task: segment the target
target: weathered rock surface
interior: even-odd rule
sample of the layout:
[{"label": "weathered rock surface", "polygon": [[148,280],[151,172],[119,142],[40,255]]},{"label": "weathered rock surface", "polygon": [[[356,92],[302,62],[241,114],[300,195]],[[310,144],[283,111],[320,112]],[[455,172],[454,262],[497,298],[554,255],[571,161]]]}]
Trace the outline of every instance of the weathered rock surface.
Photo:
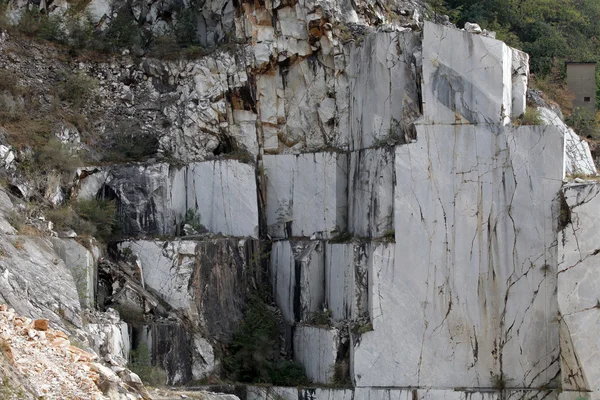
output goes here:
[{"label": "weathered rock surface", "polygon": [[423,86],[422,86],[425,123],[436,124],[508,124],[512,112],[512,50],[502,42],[480,35],[475,35],[426,21],[423,32]]},{"label": "weathered rock surface", "polygon": [[127,235],[173,235],[181,233],[189,210],[199,219],[195,223],[203,226],[209,232],[232,236],[258,236],[258,207],[255,175],[253,166],[234,160],[222,160],[190,164],[181,168],[171,167],[166,164],[132,165],[112,167],[96,172],[82,180],[78,192],[78,198],[101,197],[112,200],[116,200],[123,233]]},{"label": "weathered rock surface", "polygon": [[94,308],[95,304],[97,281],[97,276],[96,263],[98,258],[99,252],[98,248],[93,248],[93,252],[78,242],[74,239],[64,238],[50,238],[55,251],[65,264],[70,271],[75,283],[82,307],[90,308]]},{"label": "weathered rock surface", "polygon": [[600,353],[600,347],[597,340],[600,328],[598,321],[600,314],[598,303],[600,284],[597,274],[599,246],[595,238],[600,220],[597,215],[600,187],[595,181],[588,183],[569,183],[562,191],[561,219],[562,223],[558,244],[558,301],[560,324],[562,383],[564,390],[575,392],[573,397],[578,396],[577,392],[588,392],[592,399],[600,397],[600,369],[597,361]]},{"label": "weathered rock surface", "polygon": [[81,306],[76,284],[69,270],[63,261],[54,251],[51,240],[47,238],[26,236],[7,236],[1,235],[0,244],[2,248],[2,256],[0,260],[0,301],[10,304],[18,314],[32,318],[48,318],[54,326],[65,329],[67,322],[78,328],[83,328],[81,317]]},{"label": "weathered rock surface", "polygon": [[314,312],[322,311],[325,302],[325,289],[324,285],[325,279],[324,257],[325,251],[324,244],[319,241],[301,241],[297,242],[283,241],[278,241],[272,244],[271,257],[271,277],[273,284],[273,292],[275,301],[282,312],[284,320],[291,324],[297,322],[309,320]]},{"label": "weathered rock surface", "polygon": [[305,368],[306,376],[315,383],[321,383],[326,384],[332,382],[335,374],[335,364],[337,360],[339,341],[339,333],[336,329],[332,329],[320,327],[304,326],[301,325],[296,327],[293,340],[294,346],[294,356],[295,360],[303,364]]},{"label": "weathered rock surface", "polygon": [[368,266],[371,249],[371,245],[366,243],[340,243],[340,244],[326,244],[325,273],[325,296],[327,307],[331,312],[331,317],[335,320],[341,321],[346,320],[355,320],[369,312],[368,305],[368,289],[369,285]]},{"label": "weathered rock surface", "polygon": [[[129,254],[138,260],[140,279],[144,288],[155,293],[175,311],[184,318],[185,322],[152,324],[138,328],[137,341],[147,343],[152,355],[169,372],[169,384],[178,384],[201,379],[214,372],[216,367],[215,348],[229,343],[242,317],[251,280],[255,279],[258,242],[253,239],[225,239],[162,241],[126,241],[119,244],[122,254]],[[173,337],[179,338],[174,343]]]},{"label": "weathered rock surface", "polygon": [[348,232],[361,237],[379,237],[389,234],[393,234],[394,209],[393,204],[395,179],[394,164],[394,151],[393,147],[367,149],[350,153],[350,163],[348,179]]},{"label": "weathered rock surface", "polygon": [[266,217],[270,235],[277,238],[283,238],[303,236],[310,237],[314,235],[321,238],[328,238],[346,229],[347,198],[347,155],[342,153],[313,153],[296,155],[276,155],[264,157],[264,168],[266,177],[267,195]]},{"label": "weathered rock surface", "polygon": [[576,133],[563,122],[557,113],[547,107],[538,107],[537,109],[543,122],[547,125],[554,126],[564,135],[564,146],[565,158],[564,163],[565,169],[564,173],[567,175],[581,174],[582,175],[597,175],[597,170],[587,142],[579,137]]},{"label": "weathered rock surface", "polygon": [[554,127],[505,128],[496,133],[486,126],[418,126],[419,142],[396,148],[395,243],[395,260],[388,255],[370,271],[373,332],[365,334],[355,350],[354,369],[357,386],[409,385],[491,387],[495,376],[506,376],[508,387],[536,387],[555,383],[558,372],[558,334],[555,274],[545,272],[556,269],[556,214],[553,205],[561,185],[562,171],[562,137]]}]

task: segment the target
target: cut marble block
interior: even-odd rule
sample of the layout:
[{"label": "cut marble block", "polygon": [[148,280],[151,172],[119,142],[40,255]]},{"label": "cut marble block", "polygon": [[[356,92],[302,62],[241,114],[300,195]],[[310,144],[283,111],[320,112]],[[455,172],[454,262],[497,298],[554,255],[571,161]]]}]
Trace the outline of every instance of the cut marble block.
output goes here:
[{"label": "cut marble block", "polygon": [[559,253],[558,276],[558,304],[561,317],[561,364],[564,390],[591,391],[590,395],[594,398],[600,398],[600,343],[598,339],[600,335],[600,245],[597,234],[600,230],[600,219],[598,212],[600,205],[600,183],[588,183],[568,184],[563,190],[563,203],[561,207],[561,219],[563,223],[558,242]]},{"label": "cut marble block", "polygon": [[334,400],[355,400],[353,389],[304,388],[288,387],[266,386],[246,386],[246,400]]},{"label": "cut marble block", "polygon": [[519,390],[515,389],[513,390],[504,390],[499,397],[500,399],[513,400],[558,400],[562,390],[561,389],[551,390],[546,390],[542,389],[536,390],[535,389],[529,390]]},{"label": "cut marble block", "polygon": [[529,55],[526,53],[510,47],[512,54],[512,83],[511,96],[512,94],[511,103],[512,109],[511,114],[511,118],[516,118],[522,115],[526,109],[526,100],[527,88],[529,77]]},{"label": "cut marble block", "polygon": [[339,341],[339,334],[338,329],[299,325],[295,328],[294,335],[294,360],[301,363],[305,368],[306,376],[314,383],[330,383],[334,377]]},{"label": "cut marble block", "polygon": [[450,390],[430,389],[419,389],[416,396],[418,400],[487,400],[499,400],[501,397],[498,392],[470,392]]},{"label": "cut marble block", "polygon": [[297,387],[285,387],[263,386],[247,386],[246,389],[245,397],[242,397],[248,400],[298,400],[300,391]]},{"label": "cut marble block", "polygon": [[124,241],[119,244],[119,250],[128,249],[138,258],[143,286],[150,288],[155,292],[174,309],[183,311],[191,318],[197,314],[193,301],[192,293],[188,292],[191,277],[196,265],[196,249],[198,242],[194,241],[163,241],[141,240],[137,241]]},{"label": "cut marble block", "polygon": [[97,273],[96,260],[93,253],[74,239],[62,238],[55,238],[51,237],[50,239],[57,254],[65,263],[74,279],[82,307],[90,308],[94,309],[95,305],[97,282]]},{"label": "cut marble block", "polygon": [[393,389],[377,388],[357,387],[355,390],[355,398],[363,400],[416,400],[414,396],[415,391],[406,389]]},{"label": "cut marble block", "polygon": [[247,236],[258,237],[258,207],[254,166],[231,159],[193,163],[181,168],[174,168],[166,164],[130,165],[110,167],[90,175],[81,181],[77,198],[92,198],[99,196],[116,201],[122,228],[126,235],[171,235],[179,233],[188,210],[194,210],[200,218],[200,222],[209,232],[232,236]]},{"label": "cut marble block", "polygon": [[417,389],[417,400],[498,400],[502,399],[519,400],[558,400],[558,391],[544,390],[516,390],[490,391],[476,391],[475,389],[471,391],[432,389]]},{"label": "cut marble block", "polygon": [[556,384],[554,378],[559,371],[558,333],[556,293],[556,195],[561,185],[563,156],[561,133],[553,127],[533,126],[491,130],[488,126],[418,126],[418,142],[396,148],[395,244],[394,257],[390,245],[374,250],[370,273],[369,294],[373,331],[365,333],[354,348],[353,363],[354,378],[357,386],[494,387],[494,383],[502,377],[508,387],[528,388]]},{"label": "cut marble block", "polygon": [[192,336],[182,325],[171,323],[169,324],[162,324],[142,325],[134,329],[135,342],[138,346],[143,343],[150,352],[152,364],[162,368],[168,373],[166,384],[173,385],[188,382],[193,379],[205,378],[208,373],[212,373],[215,367],[215,359],[212,346],[202,338]]},{"label": "cut marble block", "polygon": [[300,241],[296,242],[284,241],[273,242],[271,253],[271,274],[275,301],[282,312],[284,320],[289,323],[304,321],[310,318],[312,312],[322,311],[325,301],[324,244],[320,241]]},{"label": "cut marble block", "polygon": [[131,347],[128,325],[126,322],[119,321],[111,323],[87,323],[86,330],[91,333],[90,340],[90,346],[102,355],[108,355],[114,359],[124,363],[128,363]]},{"label": "cut marble block", "polygon": [[350,110],[349,114],[351,134],[350,150],[364,149],[387,139],[404,137],[411,123],[421,115],[417,84],[418,80],[413,53],[419,44],[416,33],[409,30],[404,32],[383,32],[366,36],[360,46],[351,46],[347,73],[350,78]]},{"label": "cut marble block", "polygon": [[348,186],[348,232],[360,237],[379,237],[390,233],[393,229],[393,211],[394,175],[394,150],[392,146],[387,148],[367,149],[350,153],[349,181]]},{"label": "cut marble block", "polygon": [[271,236],[278,238],[297,237],[310,237],[314,235],[318,238],[328,238],[346,229],[347,199],[347,155],[340,153],[328,153],[311,153],[295,155],[264,155],[264,165],[267,182],[267,204],[266,209],[268,229]]},{"label": "cut marble block", "polygon": [[[235,160],[223,160],[210,162],[194,163],[176,171],[173,176],[170,197],[176,217],[176,221],[179,225],[184,222],[186,211],[193,208],[199,216],[201,224],[211,232],[231,236],[245,236],[258,237],[258,208],[255,170],[253,165],[246,164]],[[185,198],[180,194],[185,193]]]},{"label": "cut marble block", "polygon": [[577,135],[572,128],[568,127],[554,111],[549,108],[543,107],[538,107],[539,116],[545,125],[551,125],[557,127],[564,136],[564,175],[578,174],[591,175],[597,175],[597,170],[588,143]]},{"label": "cut marble block", "polygon": [[423,83],[422,87],[425,124],[508,124],[512,112],[511,91],[513,85],[511,76],[512,68],[512,50],[502,42],[482,35],[478,35],[425,21],[423,32]]},{"label": "cut marble block", "polygon": [[367,312],[368,292],[368,260],[371,244],[341,243],[339,244],[327,244],[325,254],[325,300],[334,320],[346,320],[355,319]]},{"label": "cut marble block", "polygon": [[353,390],[349,389],[335,389],[320,388],[316,389],[304,389],[304,392],[308,395],[304,397],[308,399],[321,400],[351,400],[355,399]]}]

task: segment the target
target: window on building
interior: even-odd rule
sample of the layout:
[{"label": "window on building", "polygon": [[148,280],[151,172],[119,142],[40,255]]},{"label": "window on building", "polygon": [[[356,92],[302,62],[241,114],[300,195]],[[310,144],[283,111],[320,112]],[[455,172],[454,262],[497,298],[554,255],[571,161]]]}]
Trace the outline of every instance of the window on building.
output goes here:
[{"label": "window on building", "polygon": [[584,102],[590,102],[591,100],[591,98],[589,97],[584,97]]}]

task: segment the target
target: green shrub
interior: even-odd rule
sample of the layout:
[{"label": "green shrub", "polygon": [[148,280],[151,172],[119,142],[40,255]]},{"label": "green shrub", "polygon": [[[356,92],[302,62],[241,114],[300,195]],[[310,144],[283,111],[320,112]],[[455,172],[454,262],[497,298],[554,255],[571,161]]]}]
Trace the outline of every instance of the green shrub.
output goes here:
[{"label": "green shrub", "polygon": [[332,315],[332,311],[328,309],[326,309],[317,311],[311,313],[308,319],[312,324],[319,325],[328,325],[330,319]]},{"label": "green shrub", "polygon": [[582,136],[590,137],[596,139],[598,138],[598,124],[596,120],[596,115],[591,111],[587,109],[575,108],[569,116],[565,118],[565,122],[577,133]]},{"label": "green shrub", "polygon": [[94,236],[101,241],[106,242],[112,238],[117,228],[117,224],[116,205],[114,201],[98,199],[92,199],[88,200],[80,200],[70,205],[59,208],[46,211],[46,217],[54,223],[55,230],[60,231],[74,230],[79,236]]},{"label": "green shrub", "polygon": [[341,243],[345,243],[350,241],[353,239],[353,235],[350,233],[345,231],[339,233],[334,237],[329,240],[329,243],[336,244]]},{"label": "green shrub", "polygon": [[151,55],[158,58],[163,59],[173,58],[179,56],[179,46],[177,42],[175,35],[170,33],[166,33],[157,36],[153,39],[150,47]]},{"label": "green shrub", "polygon": [[271,384],[279,386],[301,386],[310,384],[310,380],[306,376],[304,366],[297,362],[289,360],[284,360],[272,365],[269,375]]},{"label": "green shrub", "polygon": [[87,17],[83,19],[75,17],[68,18],[66,23],[69,33],[68,42],[73,48],[78,49],[89,48],[93,49],[101,46],[97,45],[97,40],[94,34],[94,26],[90,18]]},{"label": "green shrub", "polygon": [[174,35],[179,46],[182,48],[192,45],[199,45],[199,38],[197,28],[198,24],[193,9],[189,8],[181,8],[176,15],[176,21],[174,25]]},{"label": "green shrub", "polygon": [[184,223],[190,225],[195,231],[200,232],[206,231],[206,227],[201,223],[201,217],[199,213],[194,209],[188,209],[185,216]]},{"label": "green shrub", "polygon": [[224,367],[228,376],[235,381],[254,383],[269,383],[273,360],[278,351],[279,322],[276,316],[258,296],[250,299],[248,308],[244,319],[234,337],[230,350],[230,355],[224,358]]},{"label": "green shrub", "polygon": [[117,215],[116,202],[112,200],[96,199],[92,199],[88,200],[79,200],[74,204],[74,208],[80,218],[89,222],[95,226],[95,236],[105,242],[112,236],[117,224]]},{"label": "green shrub", "polygon": [[167,382],[167,374],[165,370],[157,366],[153,366],[151,363],[151,356],[149,348],[145,343],[140,343],[136,349],[130,352],[131,361],[128,366],[130,370],[137,374],[146,385],[153,386],[164,386]]},{"label": "green shrub", "polygon": [[45,170],[56,170],[62,173],[70,173],[74,171],[82,165],[82,161],[77,155],[72,153],[68,147],[55,138],[51,138],[39,151],[37,157],[37,164]]},{"label": "green shrub", "polygon": [[143,35],[141,29],[128,6],[123,6],[118,12],[116,17],[111,20],[110,25],[105,35],[104,49],[107,50],[116,51],[125,48],[129,49],[141,47],[143,42]]},{"label": "green shrub", "polygon": [[34,36],[38,35],[40,31],[41,21],[42,16],[38,10],[34,6],[31,10],[27,9],[24,11],[16,27],[17,31],[28,36]]},{"label": "green shrub", "polygon": [[109,149],[103,156],[103,161],[108,162],[137,161],[141,161],[156,154],[159,147],[159,139],[155,135],[148,133],[144,133],[140,131],[139,127],[129,125],[122,123],[113,136],[113,142]]},{"label": "green shrub", "polygon": [[59,96],[61,100],[70,102],[74,107],[81,107],[90,99],[91,99],[98,84],[97,80],[82,73],[76,73],[67,77],[61,86]]},{"label": "green shrub", "polygon": [[89,221],[82,219],[71,206],[65,206],[59,208],[46,211],[46,216],[54,225],[54,230],[59,231],[65,231],[72,230],[81,236],[92,236],[96,234],[96,227]]},{"label": "green shrub", "polygon": [[370,322],[363,325],[358,325],[354,326],[352,330],[355,334],[360,335],[373,330],[373,326]]},{"label": "green shrub", "polygon": [[249,300],[244,319],[235,334],[227,356],[223,359],[223,364],[227,377],[234,381],[253,383],[270,383],[281,385],[291,386],[308,384],[309,382],[305,375],[303,367],[299,364],[292,361],[278,360],[279,348],[279,319],[273,308],[272,310],[259,295],[252,295]]},{"label": "green shrub", "polygon": [[525,112],[515,121],[515,125],[521,126],[522,125],[541,125],[543,122],[540,116],[539,111],[535,108],[526,107]]},{"label": "green shrub", "polygon": [[349,367],[348,362],[344,361],[337,361],[333,367],[333,376],[330,383],[335,386],[351,386],[352,382],[350,378]]},{"label": "green shrub", "polygon": [[50,16],[42,16],[39,20],[40,23],[38,35],[43,39],[54,42],[61,43],[67,43],[67,34],[64,28],[65,24],[63,18],[57,15]]}]

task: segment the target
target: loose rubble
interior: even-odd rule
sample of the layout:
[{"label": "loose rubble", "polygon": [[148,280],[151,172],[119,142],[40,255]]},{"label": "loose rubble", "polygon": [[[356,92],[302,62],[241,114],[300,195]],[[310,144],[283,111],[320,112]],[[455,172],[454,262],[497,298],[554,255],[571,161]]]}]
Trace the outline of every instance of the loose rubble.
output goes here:
[{"label": "loose rubble", "polygon": [[3,304],[0,308],[0,339],[1,363],[7,362],[13,365],[36,397],[42,397],[49,400],[78,399],[85,400],[116,399],[151,399],[138,376],[122,367],[112,369],[99,363],[97,355],[81,349],[62,331],[51,328],[47,319],[34,319],[18,316],[13,309]]}]

